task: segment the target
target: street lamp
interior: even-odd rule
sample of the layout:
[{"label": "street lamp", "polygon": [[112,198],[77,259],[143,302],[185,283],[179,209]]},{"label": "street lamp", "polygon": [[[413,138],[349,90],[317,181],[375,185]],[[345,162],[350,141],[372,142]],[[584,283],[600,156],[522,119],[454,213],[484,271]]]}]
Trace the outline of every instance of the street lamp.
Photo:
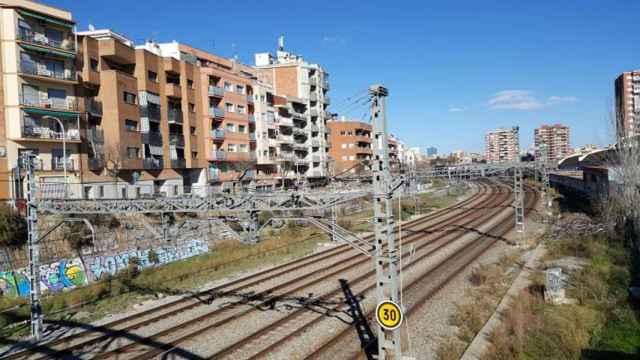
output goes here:
[{"label": "street lamp", "polygon": [[58,118],[53,116],[46,115],[41,118],[44,120],[55,120],[59,125],[62,130],[63,152],[63,166],[64,188],[64,193],[65,199],[67,196],[67,189],[68,185],[67,172],[66,147],[66,133],[65,128],[62,121]]}]

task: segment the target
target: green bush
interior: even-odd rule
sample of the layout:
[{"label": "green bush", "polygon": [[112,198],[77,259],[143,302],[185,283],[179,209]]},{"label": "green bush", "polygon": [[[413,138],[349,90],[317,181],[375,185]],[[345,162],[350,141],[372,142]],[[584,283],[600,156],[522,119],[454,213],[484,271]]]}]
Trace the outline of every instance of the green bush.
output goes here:
[{"label": "green bush", "polygon": [[13,248],[18,248],[24,246],[27,242],[28,231],[26,219],[22,216],[10,206],[5,204],[0,204],[0,246],[3,246]]}]

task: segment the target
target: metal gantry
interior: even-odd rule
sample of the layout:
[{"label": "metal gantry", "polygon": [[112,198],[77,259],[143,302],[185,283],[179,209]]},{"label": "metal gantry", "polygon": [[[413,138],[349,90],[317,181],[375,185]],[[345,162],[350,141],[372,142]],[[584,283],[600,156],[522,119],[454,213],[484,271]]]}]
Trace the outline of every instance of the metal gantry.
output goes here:
[{"label": "metal gantry", "polygon": [[[372,142],[374,154],[372,171],[373,187],[374,229],[375,233],[374,252],[374,262],[376,277],[376,294],[377,304],[388,299],[400,305],[398,271],[399,255],[394,232],[394,221],[392,203],[393,193],[396,187],[392,184],[389,163],[387,127],[385,108],[385,99],[389,91],[381,85],[373,85],[369,89],[371,100],[371,118],[373,138]],[[389,331],[378,325],[378,359],[383,360],[388,358],[395,359],[401,359],[401,337],[399,328]]]},{"label": "metal gantry", "polygon": [[523,186],[522,167],[516,167],[513,169],[514,177],[514,202],[513,204],[515,212],[515,227],[518,237],[521,241],[524,234],[525,229],[524,218],[524,195]]},{"label": "metal gantry", "polygon": [[34,173],[36,156],[32,151],[27,151],[22,154],[21,161],[26,173],[26,213],[28,229],[27,250],[28,248],[30,295],[30,310],[31,318],[30,320],[31,334],[34,341],[40,341],[42,333],[42,309],[40,297],[40,266],[39,239],[37,223],[38,219],[38,209],[36,197],[37,193],[36,183]]},{"label": "metal gantry", "polygon": [[538,167],[541,174],[542,191],[546,207],[552,207],[552,201],[550,193],[549,166],[549,162],[548,149],[547,144],[543,143],[539,145],[540,160],[536,159],[537,164],[538,162]]}]

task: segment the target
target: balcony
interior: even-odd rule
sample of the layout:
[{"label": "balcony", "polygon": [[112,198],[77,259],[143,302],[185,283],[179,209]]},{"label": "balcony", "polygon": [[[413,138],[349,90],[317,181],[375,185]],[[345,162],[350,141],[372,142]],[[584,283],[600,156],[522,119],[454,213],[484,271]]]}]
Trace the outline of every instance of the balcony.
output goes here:
[{"label": "balcony", "polygon": [[104,168],[105,166],[105,160],[101,158],[89,158],[88,161],[88,165],[90,170],[100,170]]},{"label": "balcony", "polygon": [[254,114],[248,114],[248,121],[251,125],[251,123],[255,124],[255,118]]},{"label": "balcony", "polygon": [[287,143],[292,143],[293,141],[293,136],[291,135],[284,135],[280,134],[278,135],[277,136],[277,140],[282,143],[282,142]]},{"label": "balcony", "polygon": [[169,109],[168,114],[168,122],[171,124],[182,124],[183,122],[183,114],[181,110],[180,109],[172,108],[174,109]]},{"label": "balcony", "polygon": [[331,104],[331,100],[329,96],[325,96],[323,101],[326,105],[330,105]]},{"label": "balcony", "polygon": [[307,118],[305,114],[303,113],[294,112],[293,114],[292,112],[292,116],[294,120],[297,120],[306,122],[307,120]]},{"label": "balcony", "polygon": [[254,104],[254,100],[253,95],[247,95],[246,100],[247,100],[247,104]]},{"label": "balcony", "polygon": [[102,40],[98,41],[99,48],[99,52],[100,56],[105,58],[113,62],[123,65],[128,65],[135,64],[136,60],[135,49],[123,43],[118,40],[112,38],[110,39]]},{"label": "balcony", "polygon": [[158,170],[163,168],[162,163],[162,158],[147,158],[143,159],[143,168],[147,170]]},{"label": "balcony", "polygon": [[293,153],[294,152],[280,152],[282,153],[278,154],[278,160],[286,162],[291,162],[294,160],[295,156]]},{"label": "balcony", "polygon": [[310,109],[309,112],[310,116],[315,117],[319,116],[318,115],[318,110],[316,109]]},{"label": "balcony", "polygon": [[330,91],[330,86],[328,81],[326,79],[324,80],[323,80],[322,84],[322,88],[328,91],[329,89]]},{"label": "balcony", "polygon": [[150,131],[146,132],[141,132],[142,138],[142,143],[157,146],[161,146],[163,142],[161,133],[156,131]]},{"label": "balcony", "polygon": [[95,128],[89,128],[86,133],[87,135],[87,140],[90,142],[99,144],[103,144],[104,142],[104,131],[101,129],[97,128],[93,127]]},{"label": "balcony", "polygon": [[78,112],[78,101],[74,98],[69,99],[63,98],[50,98],[46,99],[38,98],[33,97],[21,96],[21,105],[29,107],[41,108],[45,109],[49,109],[53,111],[72,112]]},{"label": "balcony", "polygon": [[185,143],[184,140],[184,136],[181,134],[169,134],[169,144],[178,147],[183,148]]},{"label": "balcony", "polygon": [[20,63],[20,70],[19,70],[22,75],[26,75],[44,77],[52,79],[75,82],[77,79],[75,70],[66,69],[63,71],[56,71],[48,69],[45,64],[41,64],[36,62],[22,61]]},{"label": "balcony", "polygon": [[167,83],[165,87],[165,92],[166,96],[170,97],[179,98],[181,97],[181,90],[179,84],[169,83]]},{"label": "balcony", "polygon": [[213,139],[215,141],[223,141],[225,138],[225,131],[222,129],[216,129],[214,130],[210,130],[210,135]]},{"label": "balcony", "polygon": [[176,168],[180,169],[182,168],[186,168],[186,159],[182,158],[178,158],[174,159],[171,159],[171,167],[175,169]]},{"label": "balcony", "polygon": [[226,160],[226,154],[224,151],[216,150],[212,150],[210,153],[209,160],[214,161],[222,161]]},{"label": "balcony", "polygon": [[224,97],[224,89],[221,88],[216,86],[210,85],[208,87],[208,95],[213,97],[222,98]]},{"label": "balcony", "polygon": [[310,101],[314,102],[318,100],[318,97],[316,93],[310,93]]},{"label": "balcony", "polygon": [[147,104],[145,107],[144,105],[140,107],[140,117],[144,118],[148,118],[151,121],[160,122],[161,120],[161,110],[159,105],[153,104]]},{"label": "balcony", "polygon": [[293,146],[294,149],[298,151],[308,151],[308,145],[305,143],[294,143]]},{"label": "balcony", "polygon": [[311,142],[311,146],[314,147],[319,147],[320,145],[320,141],[317,139],[312,139]]},{"label": "balcony", "polygon": [[297,158],[294,160],[294,164],[297,166],[308,166],[308,161],[305,159],[301,158]]},{"label": "balcony", "polygon": [[73,38],[67,38],[62,40],[58,40],[47,37],[46,34],[23,28],[19,28],[17,39],[21,41],[42,46],[46,46],[67,51],[71,52],[75,52],[75,42]]},{"label": "balcony", "polygon": [[309,84],[312,85],[317,85],[318,83],[318,77],[316,76],[310,76],[309,79]]},{"label": "balcony", "polygon": [[102,102],[91,98],[86,100],[86,109],[89,114],[95,117],[102,117],[103,113],[103,106]]},{"label": "balcony", "polygon": [[291,118],[281,117],[280,116],[278,124],[281,126],[285,126],[289,127],[293,126],[293,122]]},{"label": "balcony", "polygon": [[317,125],[313,124],[310,125],[310,130],[313,132],[317,132],[319,131],[319,127]]},{"label": "balcony", "polygon": [[249,133],[249,140],[250,142],[254,142],[256,141],[256,137],[255,133]]},{"label": "balcony", "polygon": [[77,162],[73,159],[67,158],[66,161],[62,158],[54,158],[52,159],[51,168],[52,170],[61,171],[65,170],[65,162],[66,164],[66,170],[69,171],[73,171],[78,170]]},{"label": "balcony", "polygon": [[80,141],[79,130],[76,128],[71,128],[65,129],[66,133],[61,132],[57,129],[46,124],[39,124],[35,122],[23,125],[21,137],[25,139],[38,139],[60,141]]},{"label": "balcony", "polygon": [[216,107],[210,107],[209,110],[209,116],[216,118],[222,119],[225,115],[224,110],[220,109]]},{"label": "balcony", "polygon": [[294,136],[302,136],[307,137],[308,135],[305,129],[294,127],[292,131],[293,131]]},{"label": "balcony", "polygon": [[311,160],[312,162],[317,163],[321,161],[321,159],[320,155],[312,155]]}]

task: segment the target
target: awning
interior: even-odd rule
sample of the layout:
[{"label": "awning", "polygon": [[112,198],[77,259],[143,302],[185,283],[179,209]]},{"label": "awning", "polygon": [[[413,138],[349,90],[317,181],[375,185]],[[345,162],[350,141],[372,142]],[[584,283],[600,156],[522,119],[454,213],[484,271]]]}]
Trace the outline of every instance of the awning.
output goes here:
[{"label": "awning", "polygon": [[62,51],[55,50],[50,48],[36,46],[28,44],[22,43],[20,43],[20,46],[28,50],[36,51],[39,52],[47,54],[52,54],[58,56],[69,58],[75,58],[75,54]]},{"label": "awning", "polygon": [[73,28],[74,24],[71,22],[66,21],[54,18],[24,10],[18,10],[18,11],[21,15],[45,21],[54,24],[62,26],[69,28]]},{"label": "awning", "polygon": [[64,111],[59,111],[50,109],[30,108],[23,108],[23,111],[29,114],[32,114],[44,116],[62,117],[77,118],[79,114],[74,112]]},{"label": "awning", "polygon": [[163,150],[161,146],[157,146],[151,145],[149,147],[151,155],[156,156],[163,156]]}]

